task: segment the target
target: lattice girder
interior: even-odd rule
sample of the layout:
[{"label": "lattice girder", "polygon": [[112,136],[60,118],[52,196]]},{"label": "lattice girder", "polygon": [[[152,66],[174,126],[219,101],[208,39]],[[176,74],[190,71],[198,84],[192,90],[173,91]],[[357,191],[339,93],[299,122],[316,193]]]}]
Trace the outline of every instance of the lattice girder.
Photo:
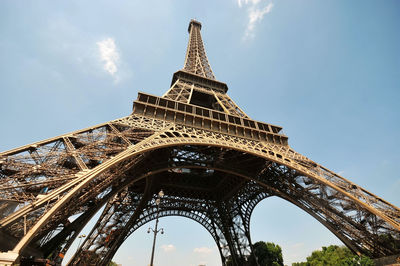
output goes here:
[{"label": "lattice girder", "polygon": [[200,32],[201,28],[200,22],[193,20],[190,23],[188,31],[189,31],[189,41],[186,54],[184,66],[184,70],[203,77],[211,79],[216,79],[213,73],[210,65],[208,61],[203,43]]},{"label": "lattice girder", "polygon": [[[99,204],[97,206],[93,206],[81,214],[72,222],[64,225],[64,227],[58,232],[52,232],[51,237],[47,242],[43,243],[40,247],[43,253],[43,257],[48,258],[60,264],[64,256],[72,244],[86,224],[92,219],[95,214],[103,205]],[[35,239],[40,238],[40,236],[36,236],[32,242],[36,242]],[[104,200],[108,200],[108,197],[105,197]]]},{"label": "lattice girder", "polygon": [[[236,202],[234,209],[226,210],[230,213],[234,214],[233,221],[230,229],[224,233],[222,229],[227,221],[222,221],[215,216],[219,212],[216,206],[216,201],[210,201],[190,200],[187,198],[180,198],[173,196],[166,196],[162,201],[159,217],[172,216],[182,216],[193,220],[201,224],[213,237],[220,251],[222,260],[225,261],[235,252],[230,252],[227,239],[236,239],[236,243],[229,243],[235,245],[240,254],[246,255],[241,259],[245,259],[250,253],[250,235],[248,230],[250,217],[245,217],[249,220],[243,221],[243,216],[239,216],[238,210],[243,206],[251,205],[255,206],[254,201],[260,202],[260,195],[269,196],[265,193],[259,193],[261,189],[255,190],[253,186],[248,186],[244,185],[242,192],[243,197],[240,202]],[[128,209],[125,214],[132,216],[127,223],[118,223],[118,229],[107,231],[109,234],[98,241],[93,241],[92,233],[100,230],[102,223],[108,223],[110,227],[117,226],[116,219],[111,215],[107,216],[105,213],[109,214],[110,209],[106,207],[98,223],[94,227],[92,232],[88,237],[86,242],[82,246],[82,250],[76,253],[72,264],[77,265],[86,262],[81,259],[86,254],[95,254],[96,263],[107,264],[122,243],[134,232],[139,228],[149,222],[155,219],[157,215],[157,208],[154,201],[150,199],[145,209],[139,209],[140,215]],[[134,204],[131,208],[138,211]],[[235,255],[235,261],[241,261]],[[95,263],[92,257],[91,263]]]},{"label": "lattice girder", "polygon": [[194,93],[198,92],[204,95],[208,95],[208,96],[213,104],[211,105],[212,109],[223,112],[227,114],[244,118],[249,118],[245,113],[226,93],[222,91],[216,90],[211,86],[204,85],[199,83],[188,80],[181,79],[177,79],[171,87],[163,96],[163,98],[170,99],[175,101],[184,103],[189,104],[193,102],[192,97]]},{"label": "lattice girder", "polygon": [[[387,204],[378,198],[374,198],[365,191],[344,179],[337,176],[307,159],[297,154],[288,147],[253,141],[219,134],[185,126],[175,125],[136,144],[130,146],[124,151],[110,159],[103,171],[147,150],[159,149],[163,146],[201,145],[206,147],[213,146],[229,149],[220,154],[229,154],[229,150],[240,150],[244,156],[255,155],[259,158],[267,158],[269,163],[274,162],[277,166],[284,166],[288,169],[295,169],[303,179],[296,182],[292,181],[298,188],[305,187],[301,197],[305,198],[305,195],[314,195],[307,203],[315,208],[310,202],[315,197],[315,204],[321,205],[321,199],[332,197],[341,203],[327,203],[324,209],[331,204],[331,208],[336,205],[337,211],[340,215],[345,216],[344,209],[341,205],[346,205],[360,217],[367,218],[377,216],[383,225],[377,225],[382,232],[390,232],[396,234],[396,223],[398,223],[398,216],[392,216],[397,213],[395,207]],[[209,162],[213,162],[213,167],[209,166],[210,170],[217,165],[223,169],[231,169],[229,173],[241,174],[245,176],[253,175],[252,179],[259,174],[247,168],[244,174],[243,170],[229,164],[228,160],[222,160],[221,166],[214,162],[216,157],[212,157]],[[351,242],[361,237],[360,233],[356,231],[354,225],[351,225],[352,218],[347,218],[348,227],[342,226],[341,231],[346,230],[345,238],[354,237],[347,241]],[[121,125],[142,122],[153,125],[164,125],[163,121],[154,121],[133,116],[128,119],[118,120]],[[95,180],[99,176],[90,172],[99,169],[102,164],[90,170],[84,170],[83,180],[78,184],[82,189],[90,184],[91,179]],[[333,208],[329,217],[326,211],[313,216],[321,216],[327,226],[327,219],[331,223],[337,219],[337,215],[333,217]],[[272,187],[272,191],[278,192],[283,189],[285,178],[279,182],[275,181],[277,187]],[[41,207],[40,200],[36,200],[35,204],[23,208],[30,210],[37,210]],[[252,169],[258,169],[259,173],[271,173],[273,169],[252,167]],[[322,186],[325,190],[328,188],[336,193],[327,195],[322,192]],[[59,214],[52,217],[65,217],[67,210],[62,211],[58,210]],[[366,251],[372,249],[372,244],[364,243]],[[45,219],[42,224],[50,224],[49,219]],[[312,194],[315,189],[320,190],[319,194]],[[306,164],[313,165],[313,168],[305,168]],[[342,232],[333,232],[337,235],[345,234]],[[355,194],[344,191],[345,188]],[[363,232],[368,232],[369,228],[365,228]],[[355,245],[358,251],[363,249]],[[271,183],[270,179],[263,183]],[[342,218],[341,223],[347,222]],[[336,230],[337,226],[329,229]],[[71,197],[79,190],[75,190]],[[369,213],[367,217],[362,213]],[[102,184],[103,189],[108,187]],[[52,209],[58,204],[54,203]],[[368,206],[365,202],[372,203]],[[177,167],[177,161],[173,167]],[[366,193],[354,193],[354,191]],[[57,220],[52,224],[57,224]],[[367,236],[363,233],[362,237]],[[372,204],[376,203],[376,207]]]},{"label": "lattice girder", "polygon": [[[180,163],[192,163],[187,167],[195,167],[200,165],[204,165],[204,160],[207,160],[210,165],[214,159],[210,154],[201,156],[199,154],[195,154],[190,148],[186,147],[186,150],[179,150],[173,149],[169,154],[168,158],[174,158],[172,163],[175,168]],[[142,223],[142,221],[147,221],[150,219],[155,217],[155,213],[156,208],[154,206],[152,209],[152,212],[146,211],[143,212],[147,215],[138,220],[133,220],[128,223],[133,224],[132,231],[136,230]],[[173,215],[173,210],[177,207],[176,203],[177,199],[176,197],[172,199],[176,204],[168,204],[168,200],[164,205],[169,205],[166,207],[168,215]],[[192,211],[200,211],[204,212],[204,210],[199,210],[194,206],[190,206],[192,207],[185,208],[187,213],[188,213],[187,217],[192,217],[196,215]],[[104,249],[104,247],[96,247],[96,243],[89,251],[87,247],[83,254],[92,254],[100,249]],[[113,247],[109,246],[107,247],[111,249],[107,254],[103,254],[105,256],[101,262],[105,263],[104,259],[111,258],[113,253],[117,250],[111,248]],[[165,183],[160,182],[159,186],[166,188],[169,193],[174,193],[169,186]],[[205,225],[204,222],[201,222],[206,229],[211,232],[211,229],[216,226]],[[117,236],[123,235],[127,237],[130,233],[125,232],[121,232],[118,234],[114,234]],[[119,228],[131,228],[122,222],[122,226],[120,223]],[[226,242],[221,242],[223,243],[218,243],[218,247],[222,246],[226,246]],[[102,228],[101,223],[98,223],[94,228]],[[110,217],[103,216],[106,221],[110,221]],[[104,243],[105,236],[102,240],[97,241],[97,243]],[[182,206],[177,211],[182,215]],[[101,259],[100,253],[95,256],[97,259]],[[89,236],[88,239],[92,239],[96,238],[96,236]],[[120,245],[126,239],[120,239]],[[219,239],[214,233],[214,239]],[[83,263],[80,261],[75,261],[75,263]],[[178,193],[182,196],[182,190]],[[92,245],[96,241],[91,240]],[[109,208],[106,207],[105,214]],[[203,148],[203,150],[207,150],[209,148]],[[208,204],[203,204],[204,206],[208,206]],[[227,255],[230,254],[228,249]],[[236,210],[232,212],[232,213],[236,213]],[[78,255],[79,258],[83,256]],[[164,178],[165,173],[163,175],[163,180]],[[212,219],[211,216],[208,220]],[[221,222],[219,226],[221,228]],[[249,234],[245,235],[249,237]],[[197,164],[195,163],[197,159]],[[245,197],[242,197],[243,200]],[[193,195],[193,191],[191,194]],[[163,163],[160,164],[163,165]],[[153,167],[154,170],[154,164]],[[204,217],[204,215],[201,216]],[[102,230],[98,229],[96,230]]]},{"label": "lattice girder", "polygon": [[[295,170],[298,176],[303,175],[302,180],[288,184],[288,191],[297,191],[289,186],[296,184],[297,189],[305,188],[301,196],[304,201],[305,195],[313,195],[307,203],[318,211],[317,204],[321,205],[321,199],[329,200],[330,196],[341,203],[330,202],[325,205],[324,209],[331,205],[331,213],[323,212],[313,215],[322,217],[326,225],[337,220],[340,215],[344,217],[344,204],[360,217],[366,218],[371,217],[378,217],[382,225],[376,225],[382,232],[396,234],[398,219],[396,208],[377,198],[357,186],[317,165],[304,157],[297,154],[288,147],[238,138],[180,125],[167,125],[168,130],[161,130],[165,122],[132,116],[127,119],[117,120],[121,126],[138,123],[146,123],[142,127],[150,128],[150,125],[158,125],[159,133],[147,138],[135,145],[130,146],[124,151],[105,162],[90,170],[82,170],[83,177],[73,190],[56,190],[60,193],[50,197],[62,196],[59,201],[55,201],[48,208],[59,215],[52,215],[54,222],[50,222],[50,218],[45,219],[40,214],[37,220],[42,220],[42,226],[59,223],[58,219],[62,219],[72,213],[66,209],[62,210],[60,202],[65,201],[65,193],[70,194],[70,198],[81,199],[84,194],[77,193],[90,185],[92,180],[98,182],[99,187],[106,189],[111,183],[102,183],[100,173],[146,151],[172,146],[199,145],[207,147],[220,147],[227,150],[220,153],[226,157],[230,150],[242,151],[242,157],[250,156],[269,159],[264,165],[275,163],[275,169],[280,169],[278,165]],[[266,167],[262,168],[253,167],[245,171],[229,164],[229,159],[221,160],[221,166],[215,161],[216,155],[208,161],[213,162],[213,166],[209,166],[210,170],[217,165],[223,169],[230,169],[228,173],[240,174],[244,176],[263,177],[262,173],[272,173],[272,169]],[[346,231],[346,238],[351,238],[349,243],[363,237],[371,235],[360,234],[349,221],[355,222],[351,218],[342,218],[341,223],[348,222],[348,227],[341,225],[340,232],[335,231],[335,235],[345,235],[342,231]],[[49,199],[43,203],[37,198],[34,203],[19,210],[26,210],[22,214],[36,211],[47,203],[48,205]],[[272,191],[278,192],[283,190],[286,178],[275,182],[277,187],[272,186]],[[355,246],[358,252],[372,249],[372,243],[368,244],[363,240],[366,247]],[[321,188],[333,190],[331,194],[327,195],[322,192]],[[333,208],[335,204],[339,215],[333,216]],[[364,233],[373,229],[370,224],[370,229],[364,227]],[[51,211],[40,210],[48,216]],[[332,226],[331,230],[337,230],[338,226]],[[179,161],[176,161],[174,167],[178,167]],[[319,190],[318,194],[313,194],[315,189]],[[74,212],[80,211],[78,206]],[[308,168],[303,165],[314,166]],[[116,177],[122,174],[117,172]],[[256,174],[253,169],[258,169]],[[133,162],[132,166],[139,162]],[[101,172],[96,168],[102,168]],[[272,183],[268,179],[266,183]],[[35,234],[39,233],[36,228]],[[28,240],[21,247],[27,244]],[[54,208],[60,206],[58,210]],[[368,217],[363,213],[368,213]],[[378,251],[386,253],[388,251]],[[312,201],[313,197],[317,199]],[[313,206],[310,202],[314,202]]]},{"label": "lattice girder", "polygon": [[[262,191],[256,189],[257,188],[256,184],[251,184],[253,185],[249,187],[255,189],[256,193],[252,193],[254,194],[247,193],[247,195],[255,195],[255,198],[248,204],[246,204],[246,200],[242,200],[244,201],[237,204],[235,205],[237,206],[241,206],[244,214],[247,210],[247,215],[248,219],[249,219],[252,209],[254,208],[256,203],[257,203],[264,198],[267,194],[263,194]],[[325,204],[321,203],[321,199],[319,198],[314,200],[316,201],[312,202],[309,202],[303,203],[303,206],[294,200],[300,197],[297,195],[290,195],[286,194],[286,195],[281,193],[279,196],[280,196],[287,199],[291,196],[293,197],[289,200],[307,211],[307,207],[312,203],[314,204],[314,207],[318,208],[318,205],[322,205],[324,208],[330,204]],[[162,216],[167,215],[179,215],[187,217],[192,217],[194,214],[188,211],[189,215],[184,215],[181,208],[180,210],[179,208],[180,212],[173,212],[173,207],[169,205],[168,204],[168,200],[166,204],[170,207],[166,210],[166,214],[163,213]],[[138,221],[132,231],[136,230],[139,227],[144,223],[148,222],[153,219],[155,218],[155,208],[153,208],[153,213],[148,214],[143,220],[145,222],[140,222]],[[282,173],[279,172],[284,168],[286,172],[289,169],[276,166],[279,174],[278,176],[286,178],[290,177],[286,174]],[[185,165],[187,166],[182,165],[181,167],[184,169],[191,167],[190,165]],[[191,206],[188,210],[196,210],[196,206]],[[174,166],[179,167],[179,165],[176,165],[176,162],[180,160],[175,160]],[[329,224],[325,223],[327,222],[321,221],[326,225],[329,229]],[[267,181],[269,182],[265,182],[265,184],[271,184],[271,181]],[[230,253],[225,252],[221,254],[227,254],[228,257]],[[278,188],[278,189],[283,190],[283,186],[279,187]],[[208,226],[205,226],[206,230],[210,230]],[[294,174],[294,178],[299,178],[299,176],[295,175]],[[315,214],[313,216],[317,218],[318,218],[317,214],[313,213]],[[245,227],[249,226],[249,222],[247,222]],[[360,238],[365,237],[366,237],[364,234],[363,236],[359,236]],[[280,181],[279,183],[283,182],[281,181],[283,180],[277,180],[275,181]],[[267,172],[272,173],[271,169]],[[346,244],[346,240],[342,238],[342,241],[343,239]],[[227,244],[225,241],[225,246],[226,248]],[[354,249],[359,251],[359,248]],[[119,243],[122,244],[123,240]],[[202,158],[206,160],[206,157]],[[289,191],[290,193],[290,189],[286,189]],[[221,237],[224,234],[220,234]],[[213,239],[216,239],[215,235]],[[371,244],[374,241],[370,241]],[[308,211],[312,214],[313,214],[312,212]],[[303,179],[304,181],[304,177],[302,177]],[[277,187],[275,187],[276,191]],[[329,211],[333,212],[333,210]],[[127,236],[130,234],[126,234]],[[242,197],[239,198],[243,199]],[[236,209],[240,210],[239,208]],[[248,231],[248,228],[247,230],[244,231]],[[338,228],[338,226],[335,227]],[[209,169],[211,168],[206,168]],[[368,236],[367,239],[369,238]]]}]

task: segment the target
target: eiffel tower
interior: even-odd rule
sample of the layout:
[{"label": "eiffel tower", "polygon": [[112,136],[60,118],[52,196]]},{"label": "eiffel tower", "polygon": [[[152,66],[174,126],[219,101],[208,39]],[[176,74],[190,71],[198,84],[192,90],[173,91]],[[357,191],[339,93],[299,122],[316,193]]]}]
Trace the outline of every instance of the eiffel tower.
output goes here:
[{"label": "eiffel tower", "polygon": [[[183,69],[174,73],[169,90],[161,97],[140,92],[133,104],[133,112],[128,116],[0,153],[0,262],[11,264],[24,256],[34,256],[59,263],[82,229],[102,207],[102,212],[90,233],[70,260],[68,265],[107,265],[123,242],[137,229],[160,216],[183,216],[198,222],[211,234],[217,245],[223,265],[245,265],[252,255],[252,244],[250,236],[250,218],[255,206],[266,197],[277,196],[299,207],[322,224],[356,254],[364,254],[376,258],[399,253],[400,229],[400,209],[293,150],[288,144],[288,137],[281,133],[282,127],[251,119],[227,94],[228,86],[216,79],[208,61],[200,32],[202,23],[191,19],[188,29],[189,40]],[[158,213],[155,197],[161,188],[165,194]]]}]

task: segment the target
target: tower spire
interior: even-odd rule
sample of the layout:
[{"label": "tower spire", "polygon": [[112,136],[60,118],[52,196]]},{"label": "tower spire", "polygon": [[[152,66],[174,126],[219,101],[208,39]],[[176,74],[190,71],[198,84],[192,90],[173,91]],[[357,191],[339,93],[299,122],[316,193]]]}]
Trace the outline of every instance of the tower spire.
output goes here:
[{"label": "tower spire", "polygon": [[197,75],[203,76],[203,77],[215,80],[215,77],[208,61],[203,43],[200,32],[201,28],[201,23],[193,19],[192,19],[189,24],[188,30],[189,34],[189,40],[183,70]]}]

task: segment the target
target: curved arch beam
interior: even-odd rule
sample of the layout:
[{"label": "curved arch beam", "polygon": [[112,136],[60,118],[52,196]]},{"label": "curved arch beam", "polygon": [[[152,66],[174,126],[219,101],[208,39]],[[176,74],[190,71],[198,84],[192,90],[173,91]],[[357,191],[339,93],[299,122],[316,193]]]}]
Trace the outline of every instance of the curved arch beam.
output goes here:
[{"label": "curved arch beam", "polygon": [[[315,218],[328,228],[333,233],[354,251],[357,252],[359,249],[353,246],[349,240],[345,238],[335,229],[323,220],[310,209],[305,207],[305,206],[300,204],[288,195],[281,192],[272,187],[267,184],[263,183],[258,180],[258,184],[263,186],[267,191],[273,190],[275,195],[277,195],[284,199],[285,199],[299,207],[304,210]],[[253,178],[223,169],[207,166],[198,166],[186,165],[182,165],[178,167],[171,167],[160,169],[156,171],[151,172],[152,175],[157,173],[166,171],[175,168],[196,168],[211,169],[232,174],[238,175],[249,180],[254,180]],[[250,205],[254,206],[246,209],[251,213],[256,204],[266,197],[256,197],[255,201]],[[143,217],[142,220],[144,219],[146,223],[152,220],[151,217],[151,213],[148,213],[147,216]],[[175,213],[170,214],[165,216],[176,215],[180,215]],[[189,217],[182,212],[184,215],[179,216]],[[139,226],[140,222],[135,225]],[[146,174],[145,176],[147,177],[150,175]],[[213,231],[207,230],[211,233]],[[137,229],[135,229],[131,232],[133,232]],[[122,240],[119,245],[122,244]],[[197,220],[196,218],[192,220]],[[203,225],[206,229],[207,227]]]},{"label": "curved arch beam", "polygon": [[[221,230],[222,225],[220,224],[207,214],[207,212],[196,211],[195,213],[185,209],[179,208],[173,209],[169,208],[166,210],[160,210],[159,214],[159,218],[161,217],[178,216],[190,219],[198,223],[206,229],[211,235],[216,243],[219,250],[221,256],[221,260],[225,261],[226,257],[221,250],[221,246],[223,239],[220,239],[223,235],[216,230],[222,231]],[[154,220],[156,212],[153,207],[151,212],[146,211],[146,215],[135,221],[134,227],[131,228],[126,232],[119,234],[120,238],[109,251],[101,262],[104,263],[108,263],[112,258],[115,253],[125,240],[138,229],[144,225]]]},{"label": "curved arch beam", "polygon": [[[287,158],[282,155],[277,156],[273,153],[268,152],[267,148],[263,149],[254,149],[244,148],[238,144],[221,139],[205,139],[185,137],[168,137],[163,133],[156,134],[133,146],[129,146],[126,150],[84,174],[80,180],[75,180],[69,183],[70,187],[72,182],[79,183],[74,187],[45,214],[30,230],[21,240],[14,249],[13,252],[18,252],[26,246],[33,237],[35,232],[41,228],[53,214],[59,210],[79,191],[84,188],[99,175],[110,168],[136,155],[149,151],[166,147],[188,145],[195,145],[210,146],[231,149],[251,154],[280,164],[295,170],[304,175],[313,179],[318,182],[330,187],[355,202],[362,207],[385,221],[400,232],[400,224],[392,218],[362,201],[342,188],[319,175],[315,172],[291,159]],[[343,183],[345,181],[352,185],[349,181],[342,179]],[[390,207],[397,208],[390,205]]]}]

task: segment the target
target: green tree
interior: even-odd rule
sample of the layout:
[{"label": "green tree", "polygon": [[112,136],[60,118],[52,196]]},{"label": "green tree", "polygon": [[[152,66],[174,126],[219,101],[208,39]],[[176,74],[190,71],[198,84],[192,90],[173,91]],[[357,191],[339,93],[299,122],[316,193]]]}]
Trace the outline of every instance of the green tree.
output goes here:
[{"label": "green tree", "polygon": [[259,266],[283,266],[283,260],[281,247],[278,245],[273,244],[275,243],[268,242],[258,241],[260,242],[256,242],[253,246],[253,251],[248,260],[248,265],[251,266],[255,266],[257,265],[256,258]]},{"label": "green tree", "polygon": [[107,266],[117,266],[118,264],[116,262],[112,261],[110,262],[109,262]]},{"label": "green tree", "polygon": [[351,257],[347,258],[341,261],[342,265],[349,266],[374,266],[375,264],[373,261],[373,260],[366,256],[361,256],[353,255],[353,257]]},{"label": "green tree", "polygon": [[360,257],[352,253],[351,250],[346,247],[342,246],[341,247],[334,245],[327,247],[322,247],[322,250],[313,251],[311,255],[307,258],[307,262],[292,263],[292,266],[338,266],[336,265],[343,266],[351,266],[355,265],[366,266],[372,266],[374,265],[373,261],[369,258],[365,256]]},{"label": "green tree", "polygon": [[[274,243],[259,241],[252,245],[253,251],[247,259],[247,263],[246,261],[239,262],[240,266],[283,266],[283,260],[281,247],[279,245],[275,245]],[[232,266],[234,265],[231,257],[230,256],[227,258],[226,265],[228,266]],[[258,265],[256,259],[257,257]]]},{"label": "green tree", "polygon": [[[234,264],[231,256],[230,255],[227,259],[226,264],[226,266],[233,266],[236,264]],[[240,263],[238,264],[242,266],[243,265],[249,266],[245,263],[248,263],[242,258],[238,259],[241,260],[237,263]]]}]

